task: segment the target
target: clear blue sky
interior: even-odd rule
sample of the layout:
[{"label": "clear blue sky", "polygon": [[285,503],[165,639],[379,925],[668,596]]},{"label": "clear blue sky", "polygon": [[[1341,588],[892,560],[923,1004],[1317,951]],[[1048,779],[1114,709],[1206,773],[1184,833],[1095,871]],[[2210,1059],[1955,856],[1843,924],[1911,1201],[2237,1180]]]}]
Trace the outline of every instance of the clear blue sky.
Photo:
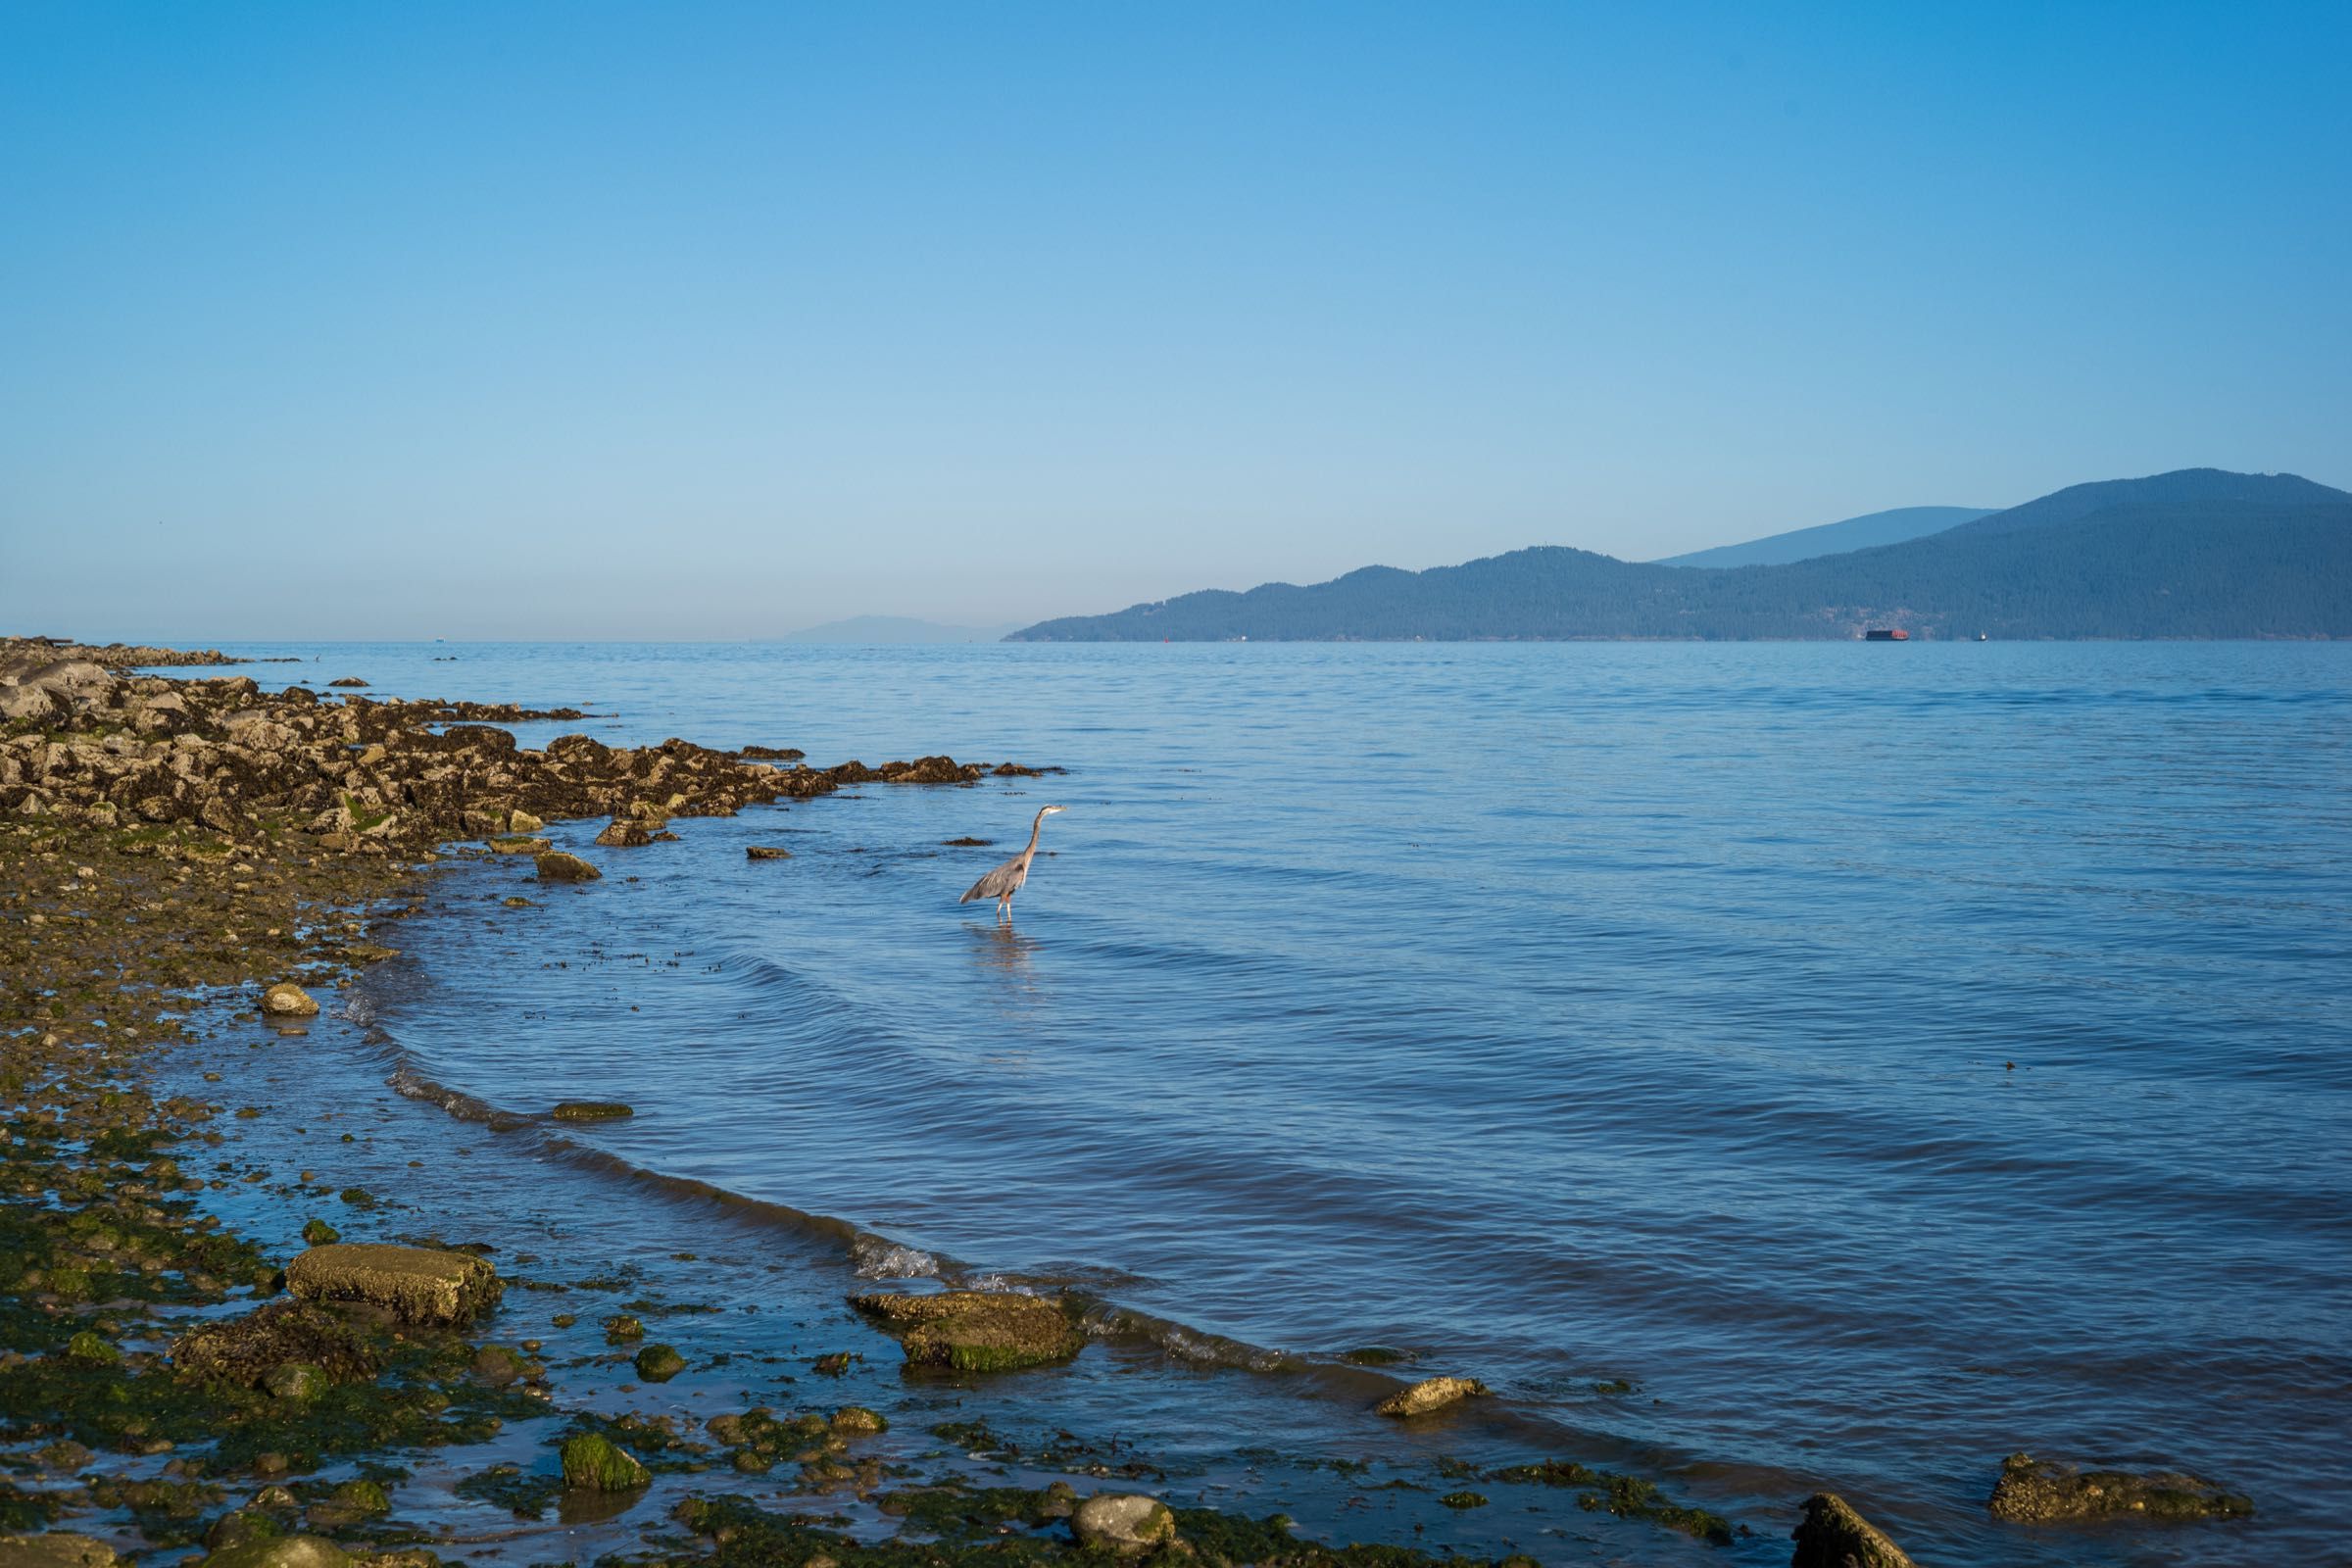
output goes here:
[{"label": "clear blue sky", "polygon": [[2211,464],[2352,484],[2352,6],[1487,6],[1383,5],[9,4],[0,9],[0,627],[120,637],[758,636],[858,612],[999,623],[1380,563],[1418,567],[1547,541],[1643,559],[1904,504],[2004,505],[2079,480]]}]

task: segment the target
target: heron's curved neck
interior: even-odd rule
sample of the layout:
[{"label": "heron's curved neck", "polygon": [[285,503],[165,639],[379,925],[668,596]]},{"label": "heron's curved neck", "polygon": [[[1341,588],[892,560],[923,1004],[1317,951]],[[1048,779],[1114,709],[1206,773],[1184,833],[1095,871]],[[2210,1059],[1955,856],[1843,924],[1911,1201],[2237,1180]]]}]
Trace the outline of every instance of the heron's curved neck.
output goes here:
[{"label": "heron's curved neck", "polygon": [[1042,834],[1042,826],[1045,810],[1041,809],[1033,821],[1032,834],[1024,854],[1026,856],[1034,856]]}]

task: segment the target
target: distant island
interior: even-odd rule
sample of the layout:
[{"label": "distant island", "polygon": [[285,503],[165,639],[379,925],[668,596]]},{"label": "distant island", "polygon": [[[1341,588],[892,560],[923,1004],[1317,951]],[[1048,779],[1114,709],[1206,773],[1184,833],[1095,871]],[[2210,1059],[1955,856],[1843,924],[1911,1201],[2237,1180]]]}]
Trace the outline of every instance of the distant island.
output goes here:
[{"label": "distant island", "polygon": [[1273,583],[1245,592],[1203,591],[1101,615],[1052,619],[1011,634],[1010,641],[1845,639],[1877,627],[1900,628],[1914,638],[2334,638],[2352,636],[2352,494],[2292,475],[2188,469],[2143,478],[2082,484],[1899,542],[1773,564],[1730,566],[1629,563],[1572,547],[1538,547],[1418,573],[1374,565],[1311,587]]}]

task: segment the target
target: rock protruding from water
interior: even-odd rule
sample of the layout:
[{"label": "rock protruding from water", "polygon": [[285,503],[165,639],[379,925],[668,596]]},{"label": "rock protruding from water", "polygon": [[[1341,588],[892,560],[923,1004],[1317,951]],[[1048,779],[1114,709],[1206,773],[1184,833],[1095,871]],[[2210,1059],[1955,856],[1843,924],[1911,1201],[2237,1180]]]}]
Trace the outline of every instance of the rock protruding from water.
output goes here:
[{"label": "rock protruding from water", "polygon": [[1080,1545],[1125,1555],[1141,1553],[1176,1538],[1176,1525],[1173,1513],[1164,1503],[1149,1495],[1097,1494],[1079,1502],[1071,1516],[1071,1530]]},{"label": "rock protruding from water", "polygon": [[851,1305],[880,1321],[885,1330],[899,1337],[907,1364],[964,1371],[1006,1371],[1062,1361],[1077,1355],[1086,1340],[1061,1299],[1011,1293],[953,1291],[926,1295],[865,1294],[850,1297]]},{"label": "rock protruding from water", "polygon": [[1382,1401],[1377,1407],[1377,1413],[1397,1418],[1415,1417],[1436,1411],[1468,1396],[1487,1394],[1486,1388],[1476,1380],[1447,1376],[1437,1376],[1416,1383]]},{"label": "rock protruding from water", "polygon": [[564,1442],[560,1454],[564,1485],[578,1490],[600,1492],[625,1492],[646,1486],[651,1480],[650,1472],[638,1459],[599,1434],[579,1434]]},{"label": "rock protruding from water", "polygon": [[554,1119],[578,1122],[589,1122],[629,1118],[635,1115],[633,1107],[623,1102],[567,1101],[556,1104],[549,1113]]},{"label": "rock protruding from water", "polygon": [[0,1535],[0,1564],[8,1568],[110,1568],[119,1560],[112,1546],[89,1537],[66,1532],[52,1532],[39,1535]]},{"label": "rock protruding from water", "polygon": [[295,983],[288,981],[271,985],[264,994],[261,1005],[264,1013],[273,1017],[308,1017],[317,1015],[320,1010],[318,1003]]},{"label": "rock protruding from water", "polygon": [[298,1297],[312,1300],[363,1300],[387,1308],[404,1323],[463,1326],[495,1306],[504,1291],[494,1269],[485,1259],[464,1252],[391,1245],[333,1244],[305,1250],[287,1269],[288,1288]]},{"label": "rock protruding from water", "polygon": [[686,1368],[687,1363],[683,1355],[672,1347],[664,1344],[648,1345],[638,1351],[632,1362],[638,1375],[643,1381],[660,1383],[668,1381]]},{"label": "rock protruding from water", "polygon": [[642,847],[653,843],[652,833],[641,823],[614,817],[596,837],[595,844],[605,847]]},{"label": "rock protruding from water", "polygon": [[601,879],[602,873],[597,867],[584,859],[564,852],[550,852],[537,855],[536,873],[539,879],[550,881],[583,882]]},{"label": "rock protruding from water", "polygon": [[552,849],[552,840],[519,833],[494,836],[487,841],[488,847],[493,853],[514,855],[526,854],[535,856],[544,854]]},{"label": "rock protruding from water", "polygon": [[2023,1452],[2008,1456],[1987,1504],[1993,1517],[2012,1523],[2039,1524],[2087,1522],[2123,1517],[2174,1522],[2251,1515],[2255,1508],[2249,1499],[2193,1475],[2171,1472],[2138,1473],[2087,1469],[2064,1461],[2038,1461]]},{"label": "rock protruding from water", "polygon": [[1802,1518],[1791,1535],[1796,1546],[1790,1568],[1917,1568],[1913,1562],[1893,1542],[1837,1494],[1821,1493],[1807,1499]]},{"label": "rock protruding from water", "polygon": [[788,859],[792,858],[790,852],[779,847],[763,846],[751,846],[746,849],[747,858],[751,860],[773,860]]},{"label": "rock protruding from water", "polygon": [[354,1559],[340,1547],[324,1538],[309,1535],[296,1535],[272,1539],[254,1539],[217,1550],[202,1560],[202,1568],[348,1568]]}]

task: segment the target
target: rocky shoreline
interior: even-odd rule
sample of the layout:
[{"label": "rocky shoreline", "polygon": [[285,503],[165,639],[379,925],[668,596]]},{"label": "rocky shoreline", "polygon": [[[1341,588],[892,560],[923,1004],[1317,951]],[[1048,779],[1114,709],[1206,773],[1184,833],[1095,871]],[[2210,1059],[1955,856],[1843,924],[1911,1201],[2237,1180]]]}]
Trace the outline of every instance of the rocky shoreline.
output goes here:
[{"label": "rocky shoreline", "polygon": [[[1322,1545],[1275,1518],[1169,1505],[1134,1489],[1148,1463],[1026,1464],[1015,1485],[983,1485],[956,1461],[915,1462],[888,1446],[889,1420],[865,1403],[721,1412],[700,1426],[596,1409],[588,1365],[658,1387],[688,1364],[677,1347],[649,1338],[641,1313],[530,1310],[526,1338],[483,1329],[519,1316],[513,1292],[565,1291],[545,1262],[522,1276],[435,1237],[353,1245],[321,1216],[303,1224],[301,1250],[273,1250],[220,1219],[235,1182],[196,1171],[253,1106],[157,1089],[154,1056],[230,1028],[299,1027],[366,966],[396,956],[372,922],[417,907],[430,867],[452,855],[529,855],[542,881],[598,873],[539,834],[560,819],[609,818],[596,843],[632,851],[672,834],[667,824],[875,784],[961,785],[1044,770],[929,759],[814,768],[788,749],[612,748],[579,734],[525,750],[500,724],[583,717],[576,710],[370,699],[350,679],[336,696],[235,677],[190,680],[129,674],[136,667],[231,663],[218,653],[0,639],[0,1567],[195,1559],[222,1568],[424,1568],[457,1548],[414,1519],[402,1485],[419,1452],[494,1450],[502,1432],[560,1430],[518,1457],[483,1464],[454,1490],[526,1519],[619,1517],[655,1488],[668,1505],[639,1527],[635,1558],[734,1568],[890,1568],[1065,1558],[1411,1567],[1436,1554],[1396,1544]],[[1086,1341],[1071,1304],[1022,1295],[861,1295],[855,1307],[901,1346],[911,1376],[971,1381],[1068,1361]],[[2019,1457],[2002,1481],[2018,1520],[2096,1518],[2103,1500],[2167,1519],[2236,1514],[2249,1505],[2188,1476],[2133,1490],[2131,1477],[2034,1466]],[[1641,1480],[1548,1459],[1455,1479],[1571,1494],[1578,1508],[1661,1527],[1680,1551],[1755,1539]],[[1796,1525],[1796,1563],[1896,1568],[1910,1559],[1843,1501],[1824,1494]],[[1483,1389],[1443,1377],[1398,1393],[1383,1410],[1409,1425]],[[318,1184],[310,1171],[274,1190],[367,1214],[379,1195]],[[985,1425],[934,1428],[955,1452],[991,1450]],[[1458,1513],[1486,1506],[1487,1494],[1461,1486],[1435,1501]],[[558,1358],[585,1336],[602,1354]]]}]

